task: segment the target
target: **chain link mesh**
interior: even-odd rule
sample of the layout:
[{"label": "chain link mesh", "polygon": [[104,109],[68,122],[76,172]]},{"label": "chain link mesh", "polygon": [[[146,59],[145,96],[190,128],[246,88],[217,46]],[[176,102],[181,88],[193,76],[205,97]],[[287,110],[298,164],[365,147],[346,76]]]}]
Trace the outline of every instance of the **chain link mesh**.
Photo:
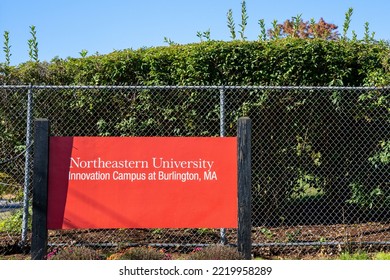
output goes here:
[{"label": "chain link mesh", "polygon": [[[252,239],[255,250],[274,254],[280,252],[299,253],[305,250],[331,250],[356,246],[367,249],[390,246],[390,139],[389,135],[390,113],[390,88],[300,87],[222,87],[218,86],[166,87],[155,86],[93,87],[69,86],[33,86],[32,118],[49,118],[52,135],[67,136],[236,136],[237,117],[248,116],[252,119]],[[30,171],[25,172],[26,127],[28,106],[27,97],[28,86],[1,86],[0,91],[1,96],[0,119],[1,148],[0,155],[0,253],[8,252],[21,241],[20,216],[22,212],[25,175],[32,176]],[[144,244],[159,246],[177,246],[188,247],[221,242],[221,231],[214,229],[111,229],[107,230],[70,230],[49,232],[49,246],[75,245],[86,245],[102,247],[134,246]],[[226,237],[229,243],[237,243],[236,229],[226,229]]]},{"label": "chain link mesh", "polygon": [[[32,147],[26,147],[26,136],[27,128],[26,124],[28,108],[28,92],[26,87],[7,87],[5,86],[0,89],[0,187],[0,253],[10,253],[19,251],[23,241],[27,242],[26,237],[22,238],[23,221],[28,221],[28,217],[24,217],[23,199],[31,194],[24,194],[25,190],[31,190],[30,182],[25,179],[31,177],[30,172],[25,172],[26,166],[31,165],[31,162],[26,162],[26,151]],[[31,216],[30,206],[26,205],[26,212]]]}]

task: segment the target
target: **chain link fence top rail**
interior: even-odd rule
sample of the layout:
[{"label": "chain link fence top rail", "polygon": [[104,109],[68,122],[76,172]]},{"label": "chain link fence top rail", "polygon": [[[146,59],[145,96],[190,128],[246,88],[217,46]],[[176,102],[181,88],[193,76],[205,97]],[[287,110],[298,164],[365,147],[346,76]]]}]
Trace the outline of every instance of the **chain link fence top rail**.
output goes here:
[{"label": "chain link fence top rail", "polygon": [[[254,247],[275,247],[295,250],[303,245],[320,246],[347,246],[354,244],[366,248],[375,245],[390,246],[390,139],[389,135],[390,117],[390,88],[360,87],[291,87],[177,86],[102,86],[98,87],[80,86],[0,86],[0,133],[1,137],[0,166],[0,252],[10,252],[20,241],[29,242],[31,209],[26,201],[30,200],[32,151],[28,149],[33,140],[27,135],[30,129],[26,126],[35,118],[49,118],[52,136],[235,136],[237,118],[248,115],[252,120],[252,236]],[[164,246],[189,246],[219,243],[222,235],[230,243],[237,243],[235,229],[223,231],[212,229],[109,229],[105,230],[73,230],[48,232],[50,246],[68,245],[127,246],[144,244]],[[23,229],[28,234],[25,241],[23,235]]]}]

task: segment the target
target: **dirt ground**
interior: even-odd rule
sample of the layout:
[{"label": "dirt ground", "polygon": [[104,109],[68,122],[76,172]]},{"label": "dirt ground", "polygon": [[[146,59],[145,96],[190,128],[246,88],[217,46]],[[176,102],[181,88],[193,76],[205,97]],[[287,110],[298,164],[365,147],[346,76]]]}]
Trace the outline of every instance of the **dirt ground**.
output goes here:
[{"label": "dirt ground", "polygon": [[[316,225],[287,227],[265,228],[260,227],[252,229],[253,257],[265,259],[335,259],[343,252],[360,250],[369,253],[384,251],[390,251],[390,223],[367,223],[347,225],[342,224],[332,225]],[[145,246],[160,247],[175,254],[186,254],[199,245],[215,244],[220,242],[220,233],[219,229],[123,229],[115,230],[85,230],[49,231],[49,251],[54,248],[64,246],[88,246],[107,253],[116,252],[124,248],[134,246]],[[28,259],[29,247],[21,248],[19,244],[18,236],[12,236],[8,234],[0,234],[0,259]],[[237,239],[236,230],[227,229],[226,234],[229,244],[235,244]],[[379,244],[379,242],[386,242],[386,244]]]}]

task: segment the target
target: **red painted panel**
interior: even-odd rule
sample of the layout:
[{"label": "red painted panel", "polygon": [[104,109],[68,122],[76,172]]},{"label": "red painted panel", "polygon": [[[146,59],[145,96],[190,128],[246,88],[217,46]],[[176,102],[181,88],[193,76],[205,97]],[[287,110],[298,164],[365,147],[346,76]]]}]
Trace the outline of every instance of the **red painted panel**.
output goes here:
[{"label": "red painted panel", "polygon": [[237,228],[237,141],[235,137],[213,138],[207,137],[50,137],[48,208],[48,229],[98,228]]}]

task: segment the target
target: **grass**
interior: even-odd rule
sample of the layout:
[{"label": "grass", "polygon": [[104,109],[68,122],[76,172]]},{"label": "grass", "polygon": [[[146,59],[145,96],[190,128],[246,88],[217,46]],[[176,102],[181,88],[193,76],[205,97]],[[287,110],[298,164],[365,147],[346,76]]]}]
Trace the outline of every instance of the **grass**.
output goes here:
[{"label": "grass", "polygon": [[368,254],[365,252],[357,252],[352,254],[348,252],[345,252],[341,254],[339,258],[341,260],[368,260],[369,258]]},{"label": "grass", "polygon": [[380,253],[376,253],[375,256],[375,260],[390,260],[390,253],[382,252],[378,252]]},{"label": "grass", "polygon": [[[20,232],[22,231],[22,227],[23,209],[21,208],[19,209],[18,209],[2,213],[0,216],[0,232],[10,233],[15,232]],[[30,207],[29,210],[28,225],[28,229],[31,230],[32,224],[32,207]]]},{"label": "grass", "polygon": [[358,252],[354,253],[344,252],[339,257],[340,260],[390,260],[390,252],[380,252],[372,254],[369,254],[365,252],[361,251]]}]

